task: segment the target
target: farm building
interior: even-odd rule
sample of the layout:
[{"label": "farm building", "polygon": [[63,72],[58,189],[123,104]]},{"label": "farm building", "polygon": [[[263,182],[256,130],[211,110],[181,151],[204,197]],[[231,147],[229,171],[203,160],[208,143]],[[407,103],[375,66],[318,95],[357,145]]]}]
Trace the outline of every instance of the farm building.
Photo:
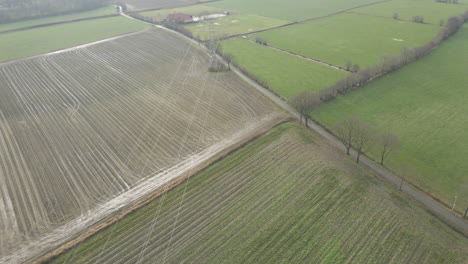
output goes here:
[{"label": "farm building", "polygon": [[169,14],[166,19],[169,20],[178,22],[185,23],[193,22],[193,20],[192,16],[186,14],[180,13],[175,13],[173,14]]}]

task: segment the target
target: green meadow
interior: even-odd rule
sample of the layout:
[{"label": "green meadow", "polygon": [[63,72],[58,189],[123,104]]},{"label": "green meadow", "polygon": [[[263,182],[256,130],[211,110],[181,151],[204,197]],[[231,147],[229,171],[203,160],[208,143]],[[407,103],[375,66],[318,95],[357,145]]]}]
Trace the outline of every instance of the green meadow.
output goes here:
[{"label": "green meadow", "polygon": [[181,8],[163,9],[159,10],[144,12],[139,13],[144,16],[151,17],[156,21],[161,21],[165,19],[169,14],[178,13],[183,13],[194,16],[199,16],[202,14],[217,14],[222,13],[225,11],[223,9],[209,6],[205,5],[192,5],[194,6],[179,7]]},{"label": "green meadow", "polygon": [[[286,24],[289,22],[276,19],[254,15],[248,14],[240,14],[238,15],[231,15],[216,19],[212,21],[213,26],[214,34],[221,36],[228,36],[240,34],[247,34],[251,32],[269,28],[275,27]],[[195,23],[187,25],[186,28],[190,30],[194,36],[197,36],[202,39],[210,39],[210,21],[206,21],[199,23]]]},{"label": "green meadow", "polygon": [[468,94],[467,84],[468,80],[468,54],[467,50],[468,36],[468,27],[466,23],[462,30],[448,40],[426,57],[403,68],[324,105],[313,113],[314,117],[329,126],[341,118],[348,115],[354,115],[368,121],[380,129],[390,131],[399,136],[403,144],[401,151],[389,157],[387,164],[390,168],[396,171],[401,167],[409,166],[412,170],[407,176],[410,181],[439,198],[446,203],[452,205],[456,196],[458,197],[457,208],[464,212],[468,203],[468,106],[467,102]]},{"label": "green meadow", "polygon": [[300,21],[327,15],[362,5],[373,3],[379,0],[312,0],[287,0],[289,1],[281,0],[224,0],[217,2],[209,3],[210,6],[221,8],[240,13],[247,13],[290,21]]},{"label": "green meadow", "polygon": [[454,16],[462,14],[464,11],[468,11],[468,5],[454,4],[441,3],[433,1],[422,1],[400,0],[394,0],[387,2],[358,9],[359,10],[353,10],[353,12],[385,17],[392,19],[394,14],[397,13],[399,19],[411,21],[415,15],[424,17],[424,22],[438,25],[442,19],[446,25],[448,18]]},{"label": "green meadow", "polygon": [[430,41],[441,28],[437,26],[428,25],[349,13],[345,13],[332,17],[256,34],[251,38],[261,37],[267,40],[269,45],[274,46],[335,65],[345,67],[348,60],[360,65],[362,69],[377,64],[383,54],[400,54],[402,48],[421,46]]},{"label": "green meadow", "polygon": [[260,79],[268,84],[271,88],[284,97],[289,98],[300,92],[305,91],[315,92],[326,86],[330,85],[343,78],[348,74],[325,66],[275,50],[265,47],[244,39],[236,38],[222,42],[223,52],[233,55],[233,60]]}]

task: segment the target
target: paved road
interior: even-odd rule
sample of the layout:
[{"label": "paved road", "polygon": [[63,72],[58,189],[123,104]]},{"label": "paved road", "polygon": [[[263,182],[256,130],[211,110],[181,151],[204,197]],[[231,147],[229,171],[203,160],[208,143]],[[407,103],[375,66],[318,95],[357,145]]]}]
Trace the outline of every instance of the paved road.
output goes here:
[{"label": "paved road", "polygon": [[[420,203],[424,205],[424,207],[440,218],[448,223],[466,236],[468,236],[468,222],[454,215],[439,203],[432,200],[420,192],[404,184],[401,190]],[[237,68],[231,65],[231,70],[248,83],[288,112],[299,119],[299,116],[297,112],[285,102],[269,91],[255,82],[245,75]],[[360,162],[368,167],[398,187],[400,183],[400,179],[395,177],[377,165],[372,161],[365,157],[361,156]],[[315,123],[309,123],[309,128],[313,130],[329,141],[334,146],[344,151],[345,151],[345,148],[341,142],[334,136]],[[177,32],[161,26],[156,27],[170,31],[178,35],[199,46],[204,47],[202,44]],[[353,149],[350,154],[350,156],[355,158],[357,154]],[[222,60],[220,56],[217,57]]]}]

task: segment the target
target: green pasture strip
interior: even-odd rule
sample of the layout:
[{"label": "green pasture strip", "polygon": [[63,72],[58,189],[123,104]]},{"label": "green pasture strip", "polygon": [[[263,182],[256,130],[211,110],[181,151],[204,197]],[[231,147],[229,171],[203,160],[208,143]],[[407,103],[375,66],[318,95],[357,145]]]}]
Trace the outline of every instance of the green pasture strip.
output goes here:
[{"label": "green pasture strip", "polygon": [[161,21],[165,19],[170,14],[179,13],[183,13],[189,15],[195,16],[199,16],[202,14],[220,14],[224,12],[224,10],[220,8],[210,6],[206,5],[195,5],[191,6],[177,8],[167,9],[144,12],[139,13],[144,16],[151,17],[157,21]]},{"label": "green pasture strip", "polygon": [[264,17],[248,14],[241,14],[239,15],[231,15],[216,19],[212,21],[205,21],[198,23],[187,24],[186,28],[190,30],[194,36],[198,36],[200,39],[205,40],[210,38],[210,23],[214,24],[213,25],[213,32],[215,36],[229,36],[241,34],[248,34],[251,32],[271,28],[281,26],[290,22],[286,21]]},{"label": "green pasture strip", "polygon": [[402,47],[411,47],[422,46],[435,37],[441,27],[430,25],[426,25],[356,14],[347,13],[306,23],[255,34],[252,38],[261,37],[267,40],[268,44],[338,66],[345,67],[348,60],[360,65],[361,69],[377,64],[383,54],[400,54]]},{"label": "green pasture strip", "polygon": [[433,1],[420,1],[398,0],[394,0],[377,5],[374,5],[351,11],[377,16],[380,16],[389,18],[393,18],[394,14],[396,13],[399,19],[406,20],[412,20],[414,16],[420,16],[424,17],[424,22],[439,25],[441,20],[446,24],[448,18],[464,13],[464,11],[468,11],[468,5],[440,3]]},{"label": "green pasture strip", "polygon": [[312,1],[308,0],[254,0],[225,0],[206,4],[208,5],[233,11],[240,13],[248,13],[290,21],[299,21],[332,14],[344,10],[367,4],[378,2],[378,0],[355,0],[351,1],[347,0],[316,0]]},{"label": "green pasture strip", "polygon": [[233,60],[261,80],[267,83],[274,90],[284,97],[289,98],[302,91],[309,91],[314,92],[318,91],[322,88],[332,84],[345,77],[347,73],[342,71],[336,70],[292,55],[259,45],[243,39],[238,38],[222,42],[223,52],[233,55]]}]

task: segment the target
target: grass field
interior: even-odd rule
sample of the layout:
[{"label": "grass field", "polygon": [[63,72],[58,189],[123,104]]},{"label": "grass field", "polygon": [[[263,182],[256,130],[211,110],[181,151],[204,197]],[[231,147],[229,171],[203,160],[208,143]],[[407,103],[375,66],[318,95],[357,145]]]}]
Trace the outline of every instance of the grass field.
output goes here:
[{"label": "grass field", "polygon": [[105,15],[116,13],[116,9],[115,6],[110,6],[101,8],[85,12],[75,13],[64,15],[58,16],[54,16],[43,18],[23,21],[19,22],[3,24],[0,24],[0,32],[3,31],[15,29],[32,26],[36,25],[45,24],[64,21],[79,19],[83,18],[100,16]]},{"label": "grass field", "polygon": [[397,13],[399,18],[405,20],[409,20],[411,21],[414,16],[424,16],[424,22],[439,25],[440,20],[444,20],[446,24],[449,17],[462,14],[464,11],[468,10],[468,5],[452,4],[440,3],[433,1],[392,0],[388,2],[376,5],[374,5],[358,9],[353,11],[377,16],[381,16],[389,18],[393,18],[393,14]]},{"label": "grass field", "polygon": [[146,29],[148,25],[136,21],[121,17],[111,17],[113,18],[100,19],[46,27],[4,34],[0,35],[0,62],[4,62],[46,53],[75,46],[129,33]]},{"label": "grass field", "polygon": [[[95,217],[118,208],[118,204],[133,196],[143,195],[146,188],[155,188],[179,174],[177,170],[202,161],[241,139],[267,123],[276,121],[283,115],[273,103],[235,75],[227,72],[216,74],[208,72],[208,57],[205,51],[175,35],[162,30],[154,29],[133,35],[71,51],[0,65],[0,147],[2,154],[0,161],[0,262],[18,263],[14,261],[3,261],[2,257],[16,256],[15,251],[64,226],[68,227],[65,235]],[[134,187],[141,191],[135,194]],[[38,245],[48,247],[50,243]]]},{"label": "grass field", "polygon": [[219,8],[214,7],[205,5],[192,5],[194,6],[190,6],[170,9],[165,9],[146,12],[141,12],[140,14],[144,16],[151,17],[157,21],[161,21],[165,19],[169,14],[178,13],[183,13],[194,16],[200,16],[200,14],[205,13],[205,12],[211,14],[219,14],[224,12],[224,10]]},{"label": "grass field", "polygon": [[377,2],[380,0],[355,0],[351,1],[347,0],[316,0],[312,1],[308,0],[290,0],[286,1],[282,0],[258,0],[254,1],[250,0],[224,0],[219,2],[209,3],[209,5],[241,13],[247,13],[267,17],[290,21],[300,21],[308,19],[331,14],[336,12],[366,4]]},{"label": "grass field", "polygon": [[434,38],[441,27],[430,25],[425,25],[357,14],[347,13],[302,24],[255,34],[252,38],[258,36],[266,39],[268,44],[335,65],[345,67],[348,60],[358,64],[363,68],[374,65],[379,62],[382,55],[386,53],[391,54],[400,54],[402,47],[408,47],[421,46]]},{"label": "grass field", "polygon": [[302,91],[310,91],[315,92],[326,86],[330,85],[345,77],[348,73],[340,71],[278,51],[258,45],[249,41],[237,38],[222,42],[223,52],[233,55],[234,61],[255,75],[259,79],[268,83],[270,87],[283,96],[288,98]]},{"label": "grass field", "polygon": [[[231,13],[231,15],[213,20],[196,23],[188,24],[185,27],[191,31],[194,36],[197,36],[202,39],[206,39],[210,37],[209,27],[208,22],[213,22],[213,24],[216,36],[222,36],[240,34],[283,25],[289,23],[288,21],[250,14]],[[151,17],[157,21],[163,21],[169,14],[176,13],[183,13],[199,17],[202,12],[213,14],[221,14],[227,10],[206,5],[195,5],[191,6],[171,9],[166,9],[140,13],[141,15]]]},{"label": "grass field", "polygon": [[468,256],[468,240],[442,223],[399,192],[368,173],[328,145],[316,135],[295,124],[286,124],[274,129],[268,134],[224,159],[197,176],[85,242],[75,249],[61,256],[51,263],[152,263],[156,260],[162,263],[374,263],[424,263],[451,264],[464,263]]},{"label": "grass field", "polygon": [[[221,36],[228,36],[240,34],[248,34],[249,32],[275,27],[289,23],[286,21],[271,18],[248,14],[240,14],[238,15],[232,15],[217,19],[213,21],[213,29],[216,30],[214,33]],[[209,30],[210,26],[206,21],[205,23],[197,23],[186,26],[186,28],[190,30],[194,36],[198,36],[202,39],[210,39],[210,34]]]},{"label": "grass field", "polygon": [[403,148],[398,154],[390,157],[388,164],[391,168],[396,169],[405,164],[412,167],[415,171],[407,176],[414,183],[452,205],[454,201],[454,196],[458,196],[457,207],[463,213],[468,204],[468,164],[466,159],[468,155],[468,108],[466,101],[468,94],[466,87],[468,81],[467,68],[468,54],[466,44],[468,40],[468,25],[466,23],[462,30],[428,56],[351,93],[340,97],[318,109],[313,115],[324,124],[330,125],[340,118],[347,115],[355,115],[369,121],[380,129],[392,131],[400,137],[403,143]]}]

